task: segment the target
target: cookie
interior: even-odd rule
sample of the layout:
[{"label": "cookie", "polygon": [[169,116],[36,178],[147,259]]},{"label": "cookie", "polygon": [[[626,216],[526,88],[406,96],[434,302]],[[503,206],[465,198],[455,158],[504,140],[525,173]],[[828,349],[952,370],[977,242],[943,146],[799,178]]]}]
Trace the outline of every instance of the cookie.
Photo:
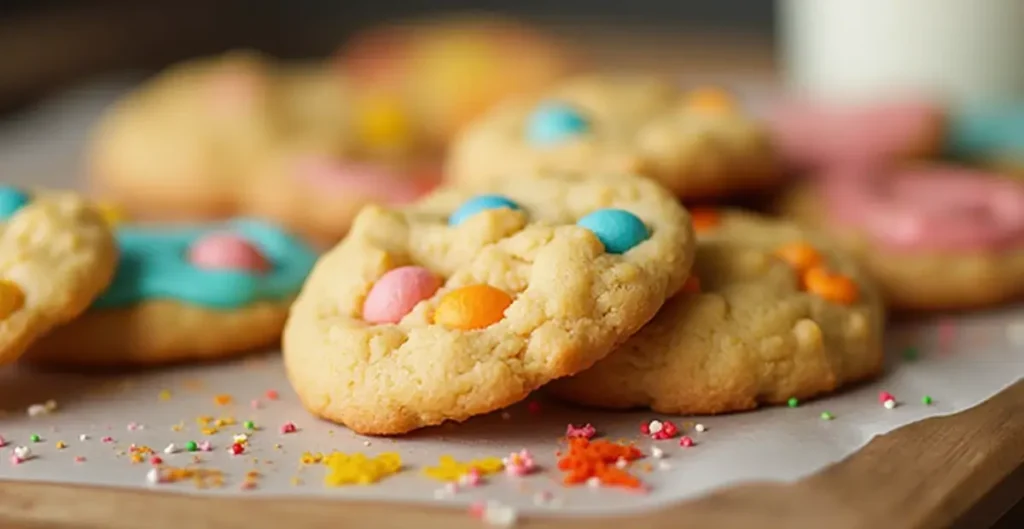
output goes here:
[{"label": "cookie", "polygon": [[713,414],[753,409],[760,405],[786,403],[790,398],[805,399],[835,391],[842,386],[877,375],[883,369],[883,306],[878,291],[854,261],[820,236],[791,224],[736,211],[693,211],[698,240],[694,267],[688,288],[667,302],[655,318],[614,352],[583,373],[554,382],[546,388],[560,398],[585,405],[617,409],[646,407],[666,414]]},{"label": "cookie", "polygon": [[122,224],[115,233],[122,254],[113,282],[82,316],[42,338],[22,359],[31,364],[64,367],[112,367],[169,364],[187,361],[220,359],[278,344],[289,307],[317,257],[305,243],[270,223],[252,220],[233,220],[206,225],[167,227]]},{"label": "cookie", "polygon": [[693,238],[688,214],[664,189],[643,178],[617,176],[576,181],[547,179],[514,180],[477,189],[445,187],[403,210],[367,206],[358,216],[349,235],[320,259],[293,307],[284,335],[284,360],[289,379],[305,407],[319,417],[338,422],[361,434],[398,434],[448,421],[460,421],[511,405],[549,381],[587,368],[639,329],[684,282],[692,262]]},{"label": "cookie", "polygon": [[946,125],[945,113],[938,107],[927,103],[899,101],[872,105],[848,106],[802,101],[787,101],[774,106],[768,113],[768,122],[774,143],[789,170],[807,171],[845,165],[873,165],[885,162],[929,157],[941,153]]},{"label": "cookie", "polygon": [[504,98],[538,94],[575,67],[575,59],[571,58],[562,44],[537,29],[510,19],[488,16],[475,15],[416,20],[373,28],[355,36],[337,53],[335,60],[341,72],[351,78],[361,92],[397,94],[408,110],[423,126],[424,133],[437,145],[447,145],[455,134],[470,121]]},{"label": "cookie", "polygon": [[117,250],[107,224],[98,212],[74,193],[30,192],[6,185],[0,185],[0,365],[14,361],[34,342],[54,327],[70,320],[81,314],[111,281],[117,260]]},{"label": "cookie", "polygon": [[534,175],[589,174],[604,172],[635,172],[656,180],[683,199],[704,199],[738,194],[770,188],[781,180],[767,131],[728,93],[715,89],[682,90],[657,78],[641,77],[588,76],[567,81],[540,98],[508,100],[469,126],[457,139],[448,154],[445,177],[457,183],[470,184]]},{"label": "cookie", "polygon": [[985,306],[1018,298],[1024,293],[1024,183],[985,170],[938,164],[926,164],[873,169],[861,168],[838,169],[822,174],[811,183],[793,190],[782,202],[780,208],[784,214],[801,222],[828,231],[876,278],[888,303],[897,310],[931,310],[958,309]]},{"label": "cookie", "polygon": [[368,202],[406,202],[424,193],[439,180],[436,162],[419,158],[418,135],[396,104],[388,98],[354,93],[347,79],[323,64],[278,64],[252,53],[234,53],[178,65],[157,76],[113,106],[97,125],[89,152],[89,172],[96,192],[124,206],[136,219],[162,221],[209,221],[241,216],[264,217],[321,243],[332,243],[344,234],[356,212]]},{"label": "cookie", "polygon": [[962,161],[983,164],[1013,176],[1024,176],[1024,106],[1020,105],[961,109],[950,116],[945,146],[947,154]]}]

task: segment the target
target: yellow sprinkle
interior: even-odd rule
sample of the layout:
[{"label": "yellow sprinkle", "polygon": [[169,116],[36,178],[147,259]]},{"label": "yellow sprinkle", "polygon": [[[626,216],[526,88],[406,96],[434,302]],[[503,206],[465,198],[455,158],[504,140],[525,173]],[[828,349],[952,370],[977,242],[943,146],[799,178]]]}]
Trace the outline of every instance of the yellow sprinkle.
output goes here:
[{"label": "yellow sprinkle", "polygon": [[141,463],[143,460],[143,456],[137,453],[131,456],[131,462],[134,464]]},{"label": "yellow sprinkle", "polygon": [[230,395],[224,394],[219,394],[214,397],[215,403],[220,406],[224,406],[232,403],[233,399]]},{"label": "yellow sprinkle", "polygon": [[56,444],[56,448],[58,449],[62,449],[66,448],[66,444],[62,441],[58,441]]},{"label": "yellow sprinkle", "polygon": [[169,390],[165,389],[159,393],[158,398],[162,401],[166,401],[171,399],[172,395],[172,394]]},{"label": "yellow sprinkle", "polygon": [[203,428],[201,431],[202,434],[208,436],[216,434],[219,430],[216,428]]},{"label": "yellow sprinkle", "polygon": [[246,478],[249,479],[255,479],[261,477],[261,475],[259,471],[253,470],[251,470],[246,473]]},{"label": "yellow sprinkle", "polygon": [[316,453],[304,452],[300,458],[301,463],[306,464],[316,464],[322,462],[324,458],[323,454],[318,452]]},{"label": "yellow sprinkle", "polygon": [[292,485],[297,486],[303,484],[302,480],[298,477],[292,477],[290,481]]},{"label": "yellow sprinkle", "polygon": [[172,431],[179,432],[183,430],[184,428],[184,424],[182,423],[177,423],[177,424],[171,426]]},{"label": "yellow sprinkle", "polygon": [[457,461],[451,456],[445,455],[440,457],[438,466],[434,467],[427,467],[423,469],[423,474],[432,479],[445,482],[457,481],[462,477],[468,473],[470,469],[475,469],[482,475],[492,474],[500,471],[504,468],[504,464],[500,458],[486,458],[470,461],[465,463]]},{"label": "yellow sprinkle", "polygon": [[103,202],[95,204],[96,209],[107,224],[112,227],[122,224],[128,220],[128,215],[124,210],[115,204]]},{"label": "yellow sprinkle", "polygon": [[210,416],[199,416],[201,417],[197,417],[196,421],[199,425],[203,426],[207,425],[214,420],[214,418]]},{"label": "yellow sprinkle", "polygon": [[222,417],[216,420],[216,426],[220,427],[225,426],[236,425],[236,418],[229,416],[225,417]]},{"label": "yellow sprinkle", "polygon": [[735,107],[735,103],[732,96],[728,93],[722,90],[714,88],[704,88],[695,90],[687,97],[686,106],[691,109],[701,112],[712,114],[724,114],[733,111]]},{"label": "yellow sprinkle", "polygon": [[273,445],[274,449],[280,450],[282,447],[282,445],[278,443],[276,443]]},{"label": "yellow sprinkle", "polygon": [[400,471],[402,466],[400,455],[393,452],[380,454],[372,459],[360,453],[350,455],[338,452],[334,452],[324,458],[324,463],[329,469],[324,481],[326,486],[363,485],[375,483]]},{"label": "yellow sprinkle", "polygon": [[23,307],[25,302],[25,295],[22,289],[15,283],[6,279],[0,279],[0,320],[5,319]]}]

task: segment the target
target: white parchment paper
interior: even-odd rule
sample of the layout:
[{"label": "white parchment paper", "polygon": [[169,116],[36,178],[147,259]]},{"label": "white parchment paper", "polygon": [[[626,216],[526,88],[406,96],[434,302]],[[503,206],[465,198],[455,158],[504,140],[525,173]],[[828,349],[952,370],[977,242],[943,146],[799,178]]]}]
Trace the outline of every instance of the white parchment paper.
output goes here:
[{"label": "white parchment paper", "polygon": [[[149,462],[131,462],[131,445],[151,447],[168,465],[187,466],[199,455],[199,466],[224,471],[224,487],[199,490],[190,482],[155,486],[175,493],[265,495],[299,495],[394,501],[469,503],[492,499],[522,510],[574,515],[619,513],[650,508],[747,480],[796,480],[852,453],[874,436],[927,417],[957,412],[977,404],[1024,376],[1024,309],[1012,308],[954,318],[941,317],[894,326],[889,333],[889,370],[876,382],[794,408],[774,408],[750,413],[706,418],[673,418],[697,444],[692,448],[680,448],[677,439],[655,442],[638,434],[639,424],[659,417],[648,412],[610,413],[563,406],[538,396],[533,411],[525,404],[459,425],[445,425],[396,439],[363,438],[335,425],[316,420],[302,410],[287,383],[276,351],[228,363],[134,373],[87,375],[41,373],[13,368],[0,371],[0,433],[6,442],[0,462],[0,478],[145,488]],[[0,180],[31,185],[75,185],[80,153],[88,129],[104,106],[125,87],[120,82],[105,82],[78,90],[0,125]],[[650,487],[646,495],[611,489],[564,488],[555,453],[568,423],[592,423],[605,438],[635,440],[648,455],[653,445],[665,452],[662,459],[649,457],[633,469]],[[440,484],[421,475],[422,467],[435,465],[440,455],[449,454],[461,460],[505,456],[526,447],[531,450],[543,470],[526,478],[492,475],[483,486],[436,498]],[[400,452],[405,470],[373,486],[332,488],[324,486],[325,467],[300,463],[302,453],[336,451],[372,454]],[[257,424],[244,455],[234,456],[227,450],[247,419]],[[207,436],[196,421],[202,416],[235,418],[236,423]],[[167,445],[206,441],[212,444],[211,452],[162,454]],[[15,446],[28,446],[35,457],[16,466],[7,460]],[[53,399],[59,407],[51,413],[29,416],[28,407]],[[877,402],[880,390],[892,393],[901,404],[890,411]],[[247,471],[259,471],[256,488],[242,490]],[[296,433],[279,433],[286,421],[299,427]],[[231,395],[232,404],[214,402],[217,395]],[[538,502],[538,493],[548,493],[554,501]],[[266,398],[268,389],[280,393],[277,401]],[[917,353],[914,361],[903,358],[909,348]],[[819,418],[824,410],[835,416],[830,422]],[[934,400],[929,406],[921,402],[926,395]],[[698,422],[707,428],[697,433]]]}]

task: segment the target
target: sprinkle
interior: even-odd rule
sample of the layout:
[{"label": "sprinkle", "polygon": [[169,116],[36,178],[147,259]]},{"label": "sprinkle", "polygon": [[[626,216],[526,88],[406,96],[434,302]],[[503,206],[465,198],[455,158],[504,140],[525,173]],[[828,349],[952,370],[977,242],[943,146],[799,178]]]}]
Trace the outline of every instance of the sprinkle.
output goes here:
[{"label": "sprinkle", "polygon": [[664,452],[661,448],[657,447],[652,447],[651,450],[651,455],[656,459],[660,459],[664,457]]},{"label": "sprinkle", "polygon": [[429,478],[444,482],[457,481],[472,469],[474,469],[483,475],[492,474],[501,471],[504,467],[504,462],[498,458],[486,458],[464,462],[459,462],[449,455],[442,455],[439,459],[438,465],[434,467],[424,467],[423,474]]},{"label": "sprinkle", "polygon": [[585,483],[588,487],[593,488],[598,488],[601,486],[601,482],[600,478],[594,476],[587,479]]},{"label": "sprinkle", "polygon": [[267,399],[272,400],[277,400],[279,397],[279,393],[275,390],[271,389],[266,391],[265,395]]},{"label": "sprinkle", "polygon": [[79,439],[79,440],[83,442],[89,440],[89,436],[86,434],[80,434]]},{"label": "sprinkle", "polygon": [[245,443],[248,441],[248,437],[245,433],[241,433],[233,436],[233,441],[236,443]]},{"label": "sprinkle", "polygon": [[533,494],[533,501],[534,505],[541,506],[551,503],[554,497],[553,493],[546,491],[541,491]]},{"label": "sprinkle", "polygon": [[695,431],[701,433],[701,432],[705,432],[707,429],[707,427],[701,423],[697,423],[694,427]]},{"label": "sprinkle", "polygon": [[17,454],[12,454],[9,459],[10,463],[13,465],[17,465],[21,464],[24,460],[16,455]]},{"label": "sprinkle", "polygon": [[475,468],[471,468],[460,478],[457,484],[469,487],[476,487],[482,484],[483,482],[482,476],[479,470]]},{"label": "sprinkle", "polygon": [[127,430],[130,431],[134,431],[138,429],[139,429],[139,425],[134,422],[132,422],[127,425]]},{"label": "sprinkle", "polygon": [[216,405],[221,406],[225,406],[230,404],[233,402],[233,398],[229,395],[225,394],[219,394],[214,397],[214,401]]},{"label": "sprinkle", "polygon": [[534,414],[540,413],[541,409],[541,404],[537,401],[532,401],[528,403],[527,408],[529,413]]},{"label": "sprinkle", "polygon": [[41,404],[34,404],[29,406],[27,410],[27,414],[31,417],[36,417],[42,415],[48,414],[50,412],[45,405]]},{"label": "sprinkle", "polygon": [[673,422],[669,421],[664,421],[662,431],[668,438],[675,436],[678,432],[678,428]]},{"label": "sprinkle", "polygon": [[163,450],[164,455],[165,454],[172,454],[176,452],[177,448],[175,444],[173,443],[169,443]]},{"label": "sprinkle", "polygon": [[162,481],[162,476],[158,468],[152,468],[147,472],[146,477],[147,484],[154,485]]},{"label": "sprinkle", "polygon": [[648,431],[652,434],[657,434],[662,431],[663,425],[660,421],[656,420],[652,420],[648,425]]},{"label": "sprinkle", "polygon": [[155,465],[159,465],[163,463],[163,460],[158,456],[153,455],[150,459],[150,464]]},{"label": "sprinkle", "polygon": [[21,460],[26,460],[32,456],[32,450],[27,446],[16,446],[13,450],[14,456]]},{"label": "sprinkle", "polygon": [[298,430],[295,424],[291,422],[287,422],[283,425],[282,425],[280,430],[282,434],[294,433]]},{"label": "sprinkle", "polygon": [[371,441],[367,440],[366,439],[363,443],[363,444],[365,447],[369,447],[372,445]]},{"label": "sprinkle", "polygon": [[37,434],[32,434],[30,437],[30,441],[34,443],[37,443],[41,441],[41,437]]},{"label": "sprinkle", "polygon": [[883,405],[885,408],[890,410],[895,408],[897,404],[895,400],[891,399],[884,401]]},{"label": "sprinkle", "polygon": [[360,453],[350,454],[334,452],[324,458],[323,464],[330,470],[324,480],[325,485],[334,487],[353,484],[358,485],[365,485],[375,483],[400,471],[402,467],[401,455],[393,452],[380,454],[372,459]]},{"label": "sprinkle", "polygon": [[667,461],[662,460],[658,462],[658,469],[663,471],[668,470],[672,468],[671,464]]},{"label": "sprinkle", "polygon": [[109,436],[105,436],[101,438],[101,442],[106,443],[113,443],[114,441],[115,440],[111,437]]},{"label": "sprinkle", "polygon": [[212,450],[212,445],[208,440],[204,440],[199,443],[198,446],[199,451],[201,451],[208,452]]},{"label": "sprinkle", "polygon": [[536,466],[531,453],[525,448],[517,453],[512,453],[507,457],[502,460],[507,474],[511,476],[524,476],[536,471]]},{"label": "sprinkle", "polygon": [[253,409],[259,409],[263,406],[261,406],[261,402],[257,399],[252,399],[250,402],[250,407]]},{"label": "sprinkle", "polygon": [[928,405],[932,405],[933,401],[932,397],[926,395],[921,398],[923,404],[927,406]]},{"label": "sprinkle", "polygon": [[161,391],[160,391],[158,395],[159,400],[164,401],[170,400],[172,396],[172,394],[170,390],[165,389]]},{"label": "sprinkle", "polygon": [[681,447],[687,448],[691,447],[695,445],[695,442],[688,436],[684,436],[680,438],[680,443],[679,443]]},{"label": "sprinkle", "polygon": [[916,361],[919,357],[919,350],[914,347],[906,347],[902,352],[902,356],[904,360],[909,361]]},{"label": "sprinkle", "polygon": [[488,503],[482,514],[482,519],[486,524],[501,527],[510,527],[516,523],[518,516],[516,510],[512,507],[494,503]]},{"label": "sprinkle", "polygon": [[793,408],[794,408],[798,407],[800,403],[799,401],[796,397],[792,397],[788,399],[787,403],[788,407]]},{"label": "sprinkle", "polygon": [[569,485],[584,483],[590,484],[595,482],[599,485],[616,486],[635,489],[642,488],[642,483],[625,470],[611,464],[621,459],[630,461],[642,458],[642,453],[634,446],[614,443],[603,440],[593,441],[579,438],[569,439],[569,452],[558,461],[558,468],[566,473],[562,483]]},{"label": "sprinkle", "polygon": [[616,467],[620,469],[624,469],[629,466],[629,461],[623,457],[619,457],[616,461],[615,463]]},{"label": "sprinkle", "polygon": [[239,455],[243,453],[245,449],[244,445],[240,443],[234,443],[231,447],[231,451],[233,455]]},{"label": "sprinkle", "polygon": [[246,420],[243,425],[245,429],[251,430],[255,430],[256,428],[254,421],[250,420]]},{"label": "sprinkle", "polygon": [[7,441],[5,440],[3,436],[0,436],[0,447],[3,447],[7,445]]},{"label": "sprinkle", "polygon": [[649,423],[644,422],[640,426],[640,432],[644,435],[650,435],[650,430]]},{"label": "sprinkle", "polygon": [[886,401],[895,400],[895,397],[890,393],[886,391],[880,391],[878,399],[879,403],[884,404]]},{"label": "sprinkle", "polygon": [[198,446],[196,442],[194,441],[188,441],[185,446],[185,449],[189,452],[194,452],[198,450]]},{"label": "sprinkle", "polygon": [[566,435],[567,438],[579,438],[592,439],[596,434],[596,429],[590,424],[588,423],[582,426],[577,427],[572,424],[567,424]]},{"label": "sprinkle", "polygon": [[62,449],[66,448],[67,445],[62,441],[58,441],[56,444],[56,448],[58,449]]},{"label": "sprinkle", "polygon": [[83,456],[75,456],[74,458],[74,462],[77,463],[84,463],[86,460],[87,459]]},{"label": "sprinkle", "polygon": [[834,415],[831,413],[827,411],[823,411],[820,415],[821,420],[829,421],[834,419]]}]

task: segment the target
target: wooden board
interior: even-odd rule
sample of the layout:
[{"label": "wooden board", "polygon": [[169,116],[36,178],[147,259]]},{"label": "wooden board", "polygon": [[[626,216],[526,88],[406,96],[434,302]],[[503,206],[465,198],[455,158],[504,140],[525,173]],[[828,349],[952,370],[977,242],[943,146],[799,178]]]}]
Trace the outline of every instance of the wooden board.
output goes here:
[{"label": "wooden board", "polygon": [[[962,526],[975,529],[989,526],[1024,495],[1021,467],[1024,457],[1024,381],[1020,381],[983,404],[955,415],[928,419],[878,437],[849,458],[794,484],[753,483],[724,490],[662,510],[638,516],[586,520],[587,529],[620,529],[624,527],[726,529],[756,527],[760,529],[940,529],[959,521]],[[0,482],[0,527],[7,529],[132,529],[227,528],[268,529],[314,527],[346,528],[351,527],[441,529],[478,528],[482,525],[462,510],[329,500],[219,498],[45,484]],[[526,518],[516,526],[526,528],[564,528],[566,519]]]}]

